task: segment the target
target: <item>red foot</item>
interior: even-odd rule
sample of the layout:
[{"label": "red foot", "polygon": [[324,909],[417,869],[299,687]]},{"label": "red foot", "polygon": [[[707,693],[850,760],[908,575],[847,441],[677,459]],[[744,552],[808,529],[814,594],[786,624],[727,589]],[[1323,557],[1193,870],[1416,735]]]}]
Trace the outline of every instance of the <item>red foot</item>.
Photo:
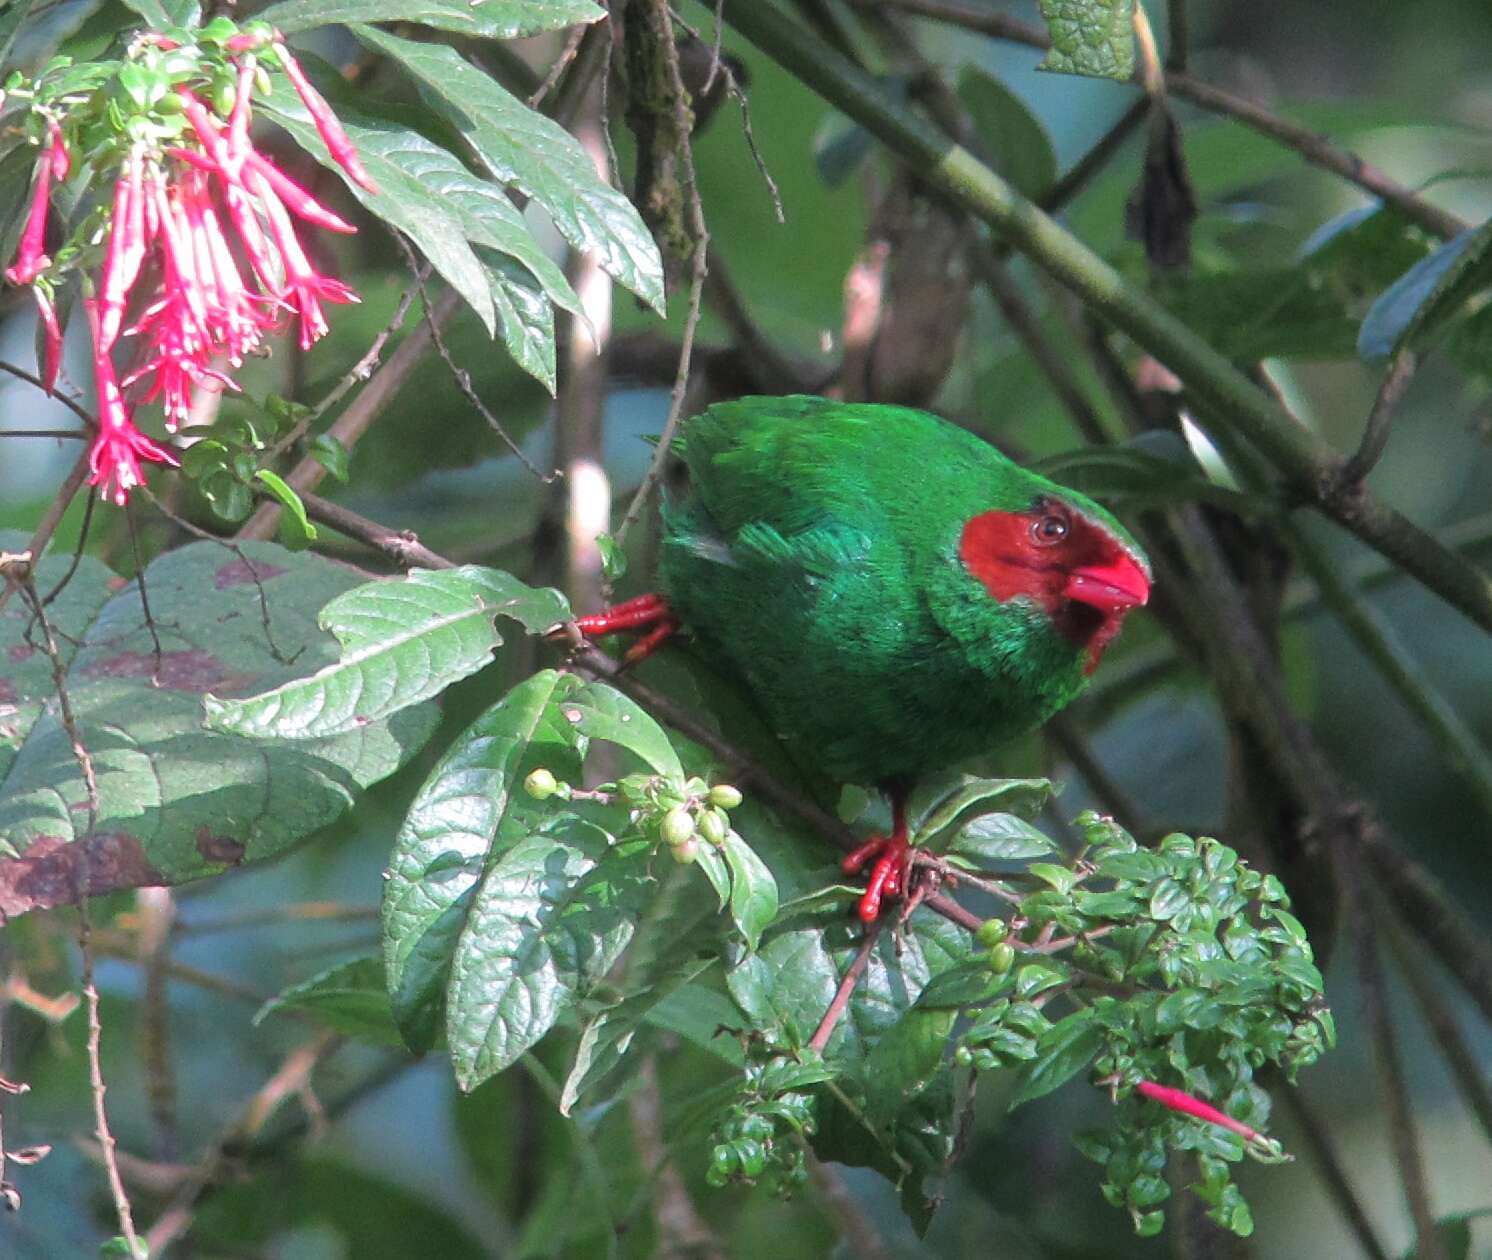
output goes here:
[{"label": "red foot", "polygon": [[873,859],[865,893],[858,903],[857,912],[862,922],[870,924],[880,916],[883,898],[901,896],[909,885],[913,848],[908,842],[904,803],[898,795],[892,799],[893,813],[893,834],[888,837],[875,837],[850,852],[842,861],[842,870],[849,875],[856,875]]},{"label": "red foot", "polygon": [[652,654],[680,627],[680,622],[661,595],[648,593],[620,603],[598,613],[577,618],[575,623],[583,635],[592,638],[623,631],[651,627],[643,637],[629,648],[624,657],[626,663],[633,664]]}]

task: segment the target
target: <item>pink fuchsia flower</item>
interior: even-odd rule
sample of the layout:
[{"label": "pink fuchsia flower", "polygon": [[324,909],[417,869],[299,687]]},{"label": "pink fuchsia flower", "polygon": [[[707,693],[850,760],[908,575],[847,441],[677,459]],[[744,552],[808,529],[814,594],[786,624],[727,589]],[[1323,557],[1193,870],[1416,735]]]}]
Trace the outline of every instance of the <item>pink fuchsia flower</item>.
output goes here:
[{"label": "pink fuchsia flower", "polygon": [[70,156],[59,126],[54,120],[48,120],[48,139],[37,165],[29,213],[13,265],[4,272],[5,278],[18,285],[29,284],[50,265],[51,259],[45,254],[45,235],[52,181],[66,178],[70,168]]},{"label": "pink fuchsia flower", "polygon": [[123,398],[109,354],[106,350],[95,354],[95,377],[99,428],[90,451],[90,485],[99,487],[101,496],[111,498],[121,507],[127,502],[129,491],[144,482],[140,464],[141,459],[177,466],[178,461],[172,453],[150,439],[136,427],[129,409]]},{"label": "pink fuchsia flower", "polygon": [[360,299],[352,289],[334,278],[318,273],[310,263],[295,235],[288,213],[266,179],[258,171],[251,171],[250,176],[268,218],[271,234],[279,251],[286,272],[285,289],[281,295],[299,318],[299,345],[306,350],[329,331],[320,303],[326,301],[337,303],[357,303]]},{"label": "pink fuchsia flower", "polygon": [[358,156],[356,149],[329,105],[307,78],[295,58],[277,34],[274,46],[275,55],[310,114],[320,136],[332,157],[356,183],[370,193],[378,193],[378,187],[367,173]]},{"label": "pink fuchsia flower", "polygon": [[44,283],[32,284],[32,291],[38,306],[39,316],[45,330],[45,343],[44,360],[41,375],[43,387],[48,394],[53,393],[59,372],[62,343],[62,335],[52,298]]}]

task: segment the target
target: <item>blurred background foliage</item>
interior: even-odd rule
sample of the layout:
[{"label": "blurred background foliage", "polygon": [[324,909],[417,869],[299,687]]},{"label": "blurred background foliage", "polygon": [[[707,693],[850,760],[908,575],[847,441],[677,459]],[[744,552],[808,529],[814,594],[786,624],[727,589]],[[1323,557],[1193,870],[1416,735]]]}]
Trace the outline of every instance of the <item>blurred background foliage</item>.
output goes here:
[{"label": "blurred background foliage", "polygon": [[[354,813],[280,862],[178,892],[166,1007],[175,1095],[173,1132],[151,1132],[152,1026],[128,930],[150,906],[121,893],[98,907],[109,1102],[123,1150],[156,1157],[140,1171],[136,1197],[234,1126],[250,1096],[278,1072],[292,1096],[263,1129],[224,1148],[227,1185],[203,1200],[187,1255],[310,1259],[654,1255],[653,1182],[622,1107],[606,1103],[564,1122],[553,1107],[555,1048],[463,1098],[442,1058],[415,1063],[357,1044],[330,1058],[306,1027],[285,1019],[249,1023],[263,997],[376,943],[380,872],[403,809],[434,752],[371,792]],[[1125,204],[1140,176],[1144,133],[1131,137],[1063,213],[1077,234],[1245,359],[1267,355],[1272,378],[1296,411],[1340,451],[1354,448],[1381,374],[1351,353],[1364,304],[1431,244],[1417,229],[1357,247],[1363,290],[1340,303],[1260,311],[1284,280],[1310,271],[1301,253],[1322,227],[1369,203],[1363,192],[1252,131],[1180,104],[1186,163],[1198,208],[1190,277],[1153,276],[1125,226]],[[1492,23],[1483,0],[1355,0],[1286,6],[1191,0],[1191,71],[1322,131],[1473,224],[1492,214]],[[1065,1090],[1009,1115],[995,1086],[980,1092],[973,1138],[926,1238],[913,1236],[888,1185],[861,1169],[823,1174],[794,1202],[703,1185],[706,1151],[698,1134],[678,1152],[686,1183],[728,1255],[1056,1258],[1154,1256],[1183,1241],[1131,1239],[1067,1138],[1106,1107],[1092,1090]],[[873,159],[842,168],[848,123],[801,83],[727,31],[725,45],[746,67],[756,143],[782,195],[782,225],[729,102],[695,139],[701,191],[715,247],[754,325],[812,386],[838,361],[847,282],[893,168]],[[1299,575],[1286,583],[1280,645],[1291,699],[1341,775],[1486,928],[1492,918],[1485,859],[1492,818]],[[555,496],[501,448],[431,353],[352,454],[350,481],[325,492],[377,521],[416,531],[435,550],[553,581],[539,540]],[[46,1007],[77,983],[68,915],[32,915],[4,929],[3,1074],[33,1087],[4,1105],[7,1139],[55,1143],[53,1154],[22,1177],[25,1211],[0,1217],[0,1254],[27,1259],[89,1255],[112,1230],[90,1147],[82,1017]],[[1156,836],[1169,827],[1228,835],[1230,736],[1207,677],[1138,617],[1069,721]],[[1452,529],[1481,562],[1492,550],[1492,351],[1432,352],[1403,400],[1373,487],[1426,527]],[[1437,1053],[1412,989],[1429,987],[1463,1029],[1485,1087],[1492,1035],[1434,962],[1422,962],[1388,989],[1436,1215],[1447,1220],[1445,1256],[1492,1256],[1492,1146]],[[1413,1240],[1348,946],[1336,944],[1327,974],[1341,1045],[1303,1081],[1303,1097],[1388,1255],[1407,1255]],[[1083,445],[1022,339],[978,286],[934,407],[1029,459]],[[1477,628],[1332,527],[1304,522],[1339,574],[1371,574],[1370,599],[1484,744],[1492,738],[1492,654]],[[1132,86],[1033,72],[1041,54],[919,21],[920,51],[953,82],[974,66],[1029,106],[1065,171],[1133,104]],[[675,293],[665,325],[618,292],[605,386],[603,462],[620,505],[638,482],[664,415],[684,300]],[[364,296],[311,353],[256,360],[242,373],[247,397],[319,398],[387,320],[409,280],[388,238],[367,232],[338,246],[340,271]],[[1259,1228],[1243,1254],[1283,1258],[1368,1255],[1333,1203],[1298,1110],[1278,1105],[1273,1128],[1299,1158],[1292,1167],[1241,1169]],[[447,335],[479,393],[538,465],[555,463],[554,403],[484,336],[468,311]],[[0,528],[30,529],[76,453],[57,442],[0,439]],[[1114,432],[1123,418],[1080,359],[1081,324],[1047,282],[1017,263],[1012,278]],[[657,1068],[665,1117],[718,1077],[719,1065],[681,1033],[664,1039]],[[1033,740],[995,760],[1003,774],[1045,769],[1067,783],[1062,813],[1098,803],[1061,744]],[[444,734],[454,733],[524,668],[508,658],[447,695]],[[0,430],[67,423],[66,414],[17,380],[0,380]],[[135,564],[121,516],[99,511],[86,544],[125,573]],[[33,319],[13,293],[5,295],[0,358],[30,363]],[[70,43],[83,56],[132,16],[115,2],[94,7]],[[141,546],[149,553],[177,540],[172,527],[140,503]],[[539,74],[559,52],[562,34],[511,46]],[[699,332],[705,349],[729,346],[733,330],[709,306]],[[1198,285],[1238,274],[1270,277],[1273,294]],[[701,399],[736,379],[706,353]],[[310,1038],[319,1064],[312,1089],[293,1076]],[[78,543],[82,504],[74,502],[55,545]],[[357,51],[331,31],[319,51],[334,61]],[[708,31],[711,5],[687,4],[682,12]],[[981,4],[1034,20],[1035,4]],[[621,170],[631,169],[630,139],[617,123]]]}]

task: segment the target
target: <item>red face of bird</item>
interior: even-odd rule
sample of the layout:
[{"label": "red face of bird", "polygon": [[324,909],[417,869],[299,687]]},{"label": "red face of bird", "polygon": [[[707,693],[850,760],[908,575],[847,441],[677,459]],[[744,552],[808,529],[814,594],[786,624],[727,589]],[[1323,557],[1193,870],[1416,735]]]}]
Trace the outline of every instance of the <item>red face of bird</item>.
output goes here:
[{"label": "red face of bird", "polygon": [[1143,557],[1105,525],[1055,497],[1041,497],[1026,512],[992,511],[977,515],[964,524],[958,554],[967,571],[981,583],[992,598],[1004,602],[1021,595],[1030,598],[1050,616],[1058,632],[1075,644],[1089,647],[1088,671],[1095,667],[1104,647],[1116,634],[1126,612],[1147,602],[1152,581]]}]

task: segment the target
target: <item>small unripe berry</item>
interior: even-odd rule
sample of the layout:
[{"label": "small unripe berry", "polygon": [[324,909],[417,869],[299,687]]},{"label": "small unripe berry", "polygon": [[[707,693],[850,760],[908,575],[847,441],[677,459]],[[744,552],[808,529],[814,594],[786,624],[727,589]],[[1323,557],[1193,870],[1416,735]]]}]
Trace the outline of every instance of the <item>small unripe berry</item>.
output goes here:
[{"label": "small unripe berry", "polygon": [[688,811],[681,807],[675,807],[664,814],[660,824],[660,834],[665,843],[675,847],[683,845],[691,839],[695,832],[695,821]]},{"label": "small unripe berry", "polygon": [[1003,974],[1009,971],[1015,962],[1015,950],[1007,941],[993,946],[989,952],[988,967],[996,974]]},{"label": "small unripe berry", "polygon": [[972,1050],[967,1046],[961,1045],[954,1051],[954,1059],[956,1064],[960,1067],[966,1068],[972,1066],[974,1061],[974,1056]]},{"label": "small unripe berry", "polygon": [[1000,944],[1005,941],[1009,933],[1008,925],[1003,919],[993,918],[984,921],[976,931],[976,940],[983,946],[992,947]]},{"label": "small unripe berry", "polygon": [[559,788],[559,784],[552,772],[543,768],[539,768],[532,771],[526,778],[524,782],[524,788],[528,795],[537,800],[543,800],[555,795]]},{"label": "small unripe berry", "polygon": [[707,799],[709,804],[718,808],[728,810],[738,807],[743,802],[743,796],[739,789],[729,784],[718,784],[710,789]]},{"label": "small unripe berry", "polygon": [[724,843],[728,829],[728,824],[725,816],[719,809],[711,809],[702,812],[698,820],[698,829],[701,835],[713,845],[719,846]]},{"label": "small unripe berry", "polygon": [[699,842],[691,836],[682,843],[669,847],[668,851],[673,860],[680,864],[685,865],[691,864],[697,859],[699,851]]}]

